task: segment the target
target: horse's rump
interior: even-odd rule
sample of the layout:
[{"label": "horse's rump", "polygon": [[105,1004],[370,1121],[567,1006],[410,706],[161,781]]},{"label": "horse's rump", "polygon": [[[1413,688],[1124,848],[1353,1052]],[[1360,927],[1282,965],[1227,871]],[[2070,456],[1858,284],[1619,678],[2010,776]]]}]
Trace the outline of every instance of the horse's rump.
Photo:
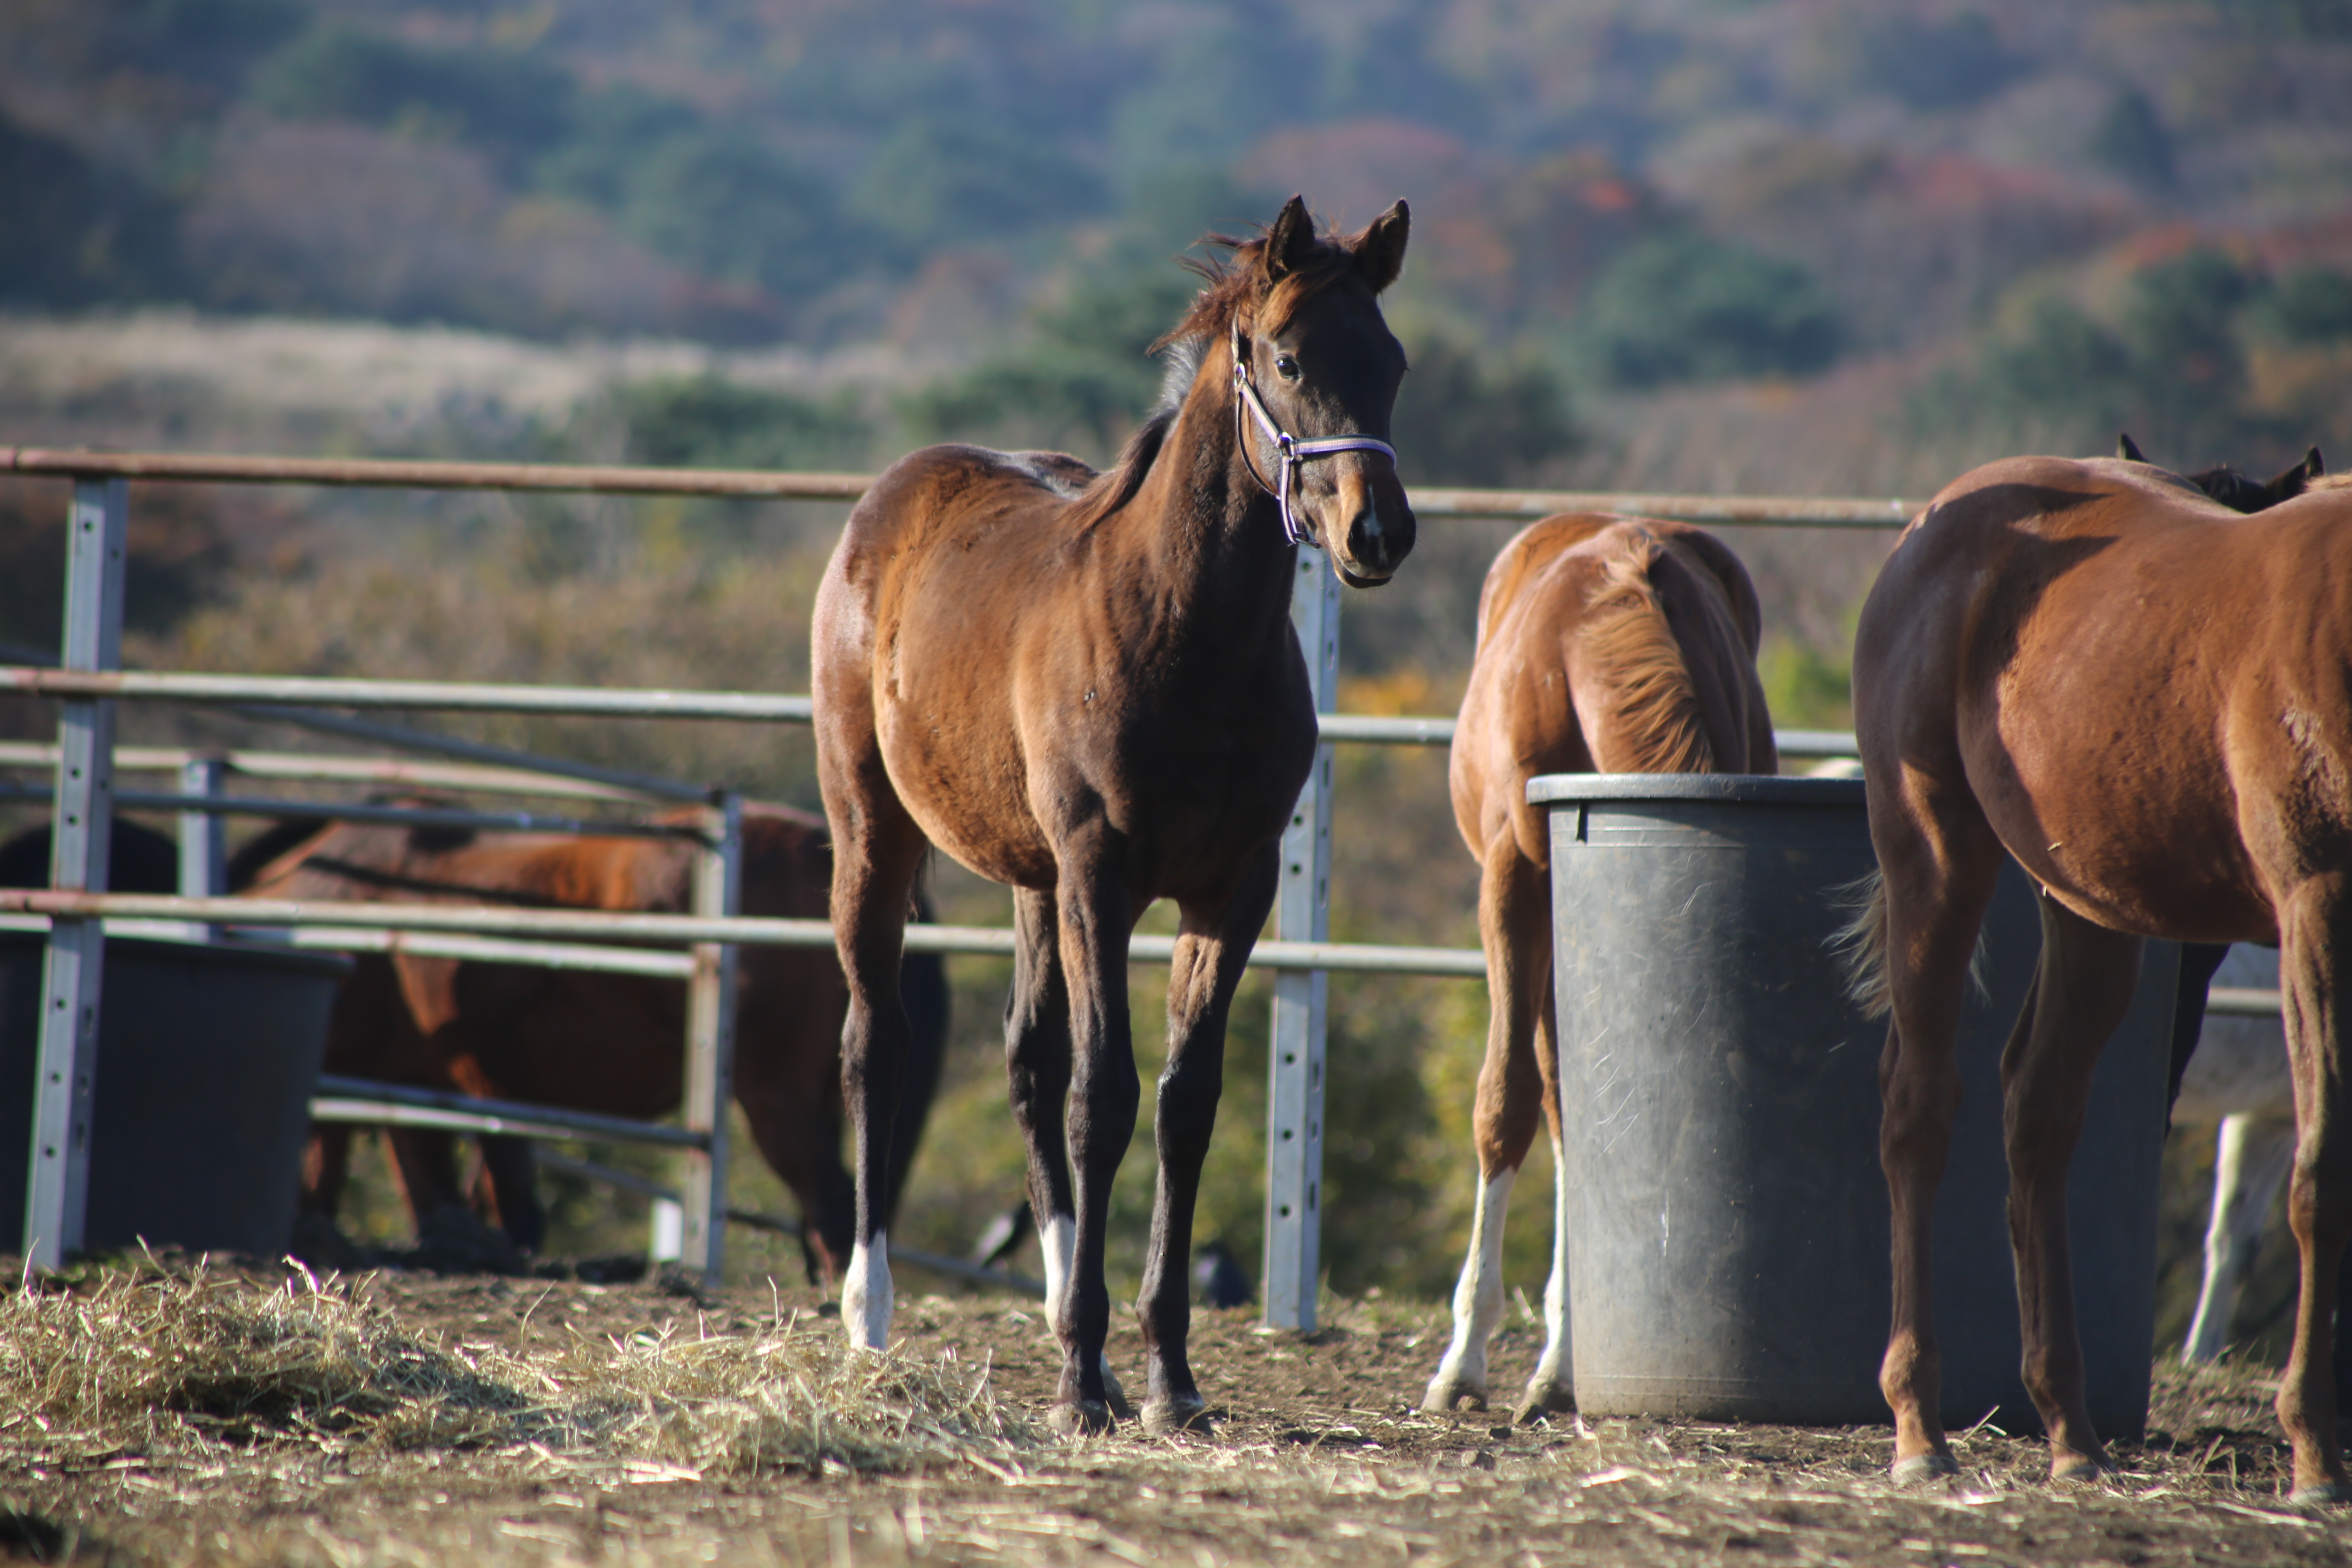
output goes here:
[{"label": "horse's rump", "polygon": [[1542,864],[1542,822],[1523,804],[1526,777],[1547,772],[1772,772],[1777,766],[1763,694],[1752,667],[1761,618],[1752,584],[1732,552],[1698,530],[1671,522],[1595,514],[1565,514],[1531,524],[1500,552],[1481,593],[1479,655],[1462,709],[1452,768],[1456,823],[1477,855],[1507,816],[1528,856]]}]

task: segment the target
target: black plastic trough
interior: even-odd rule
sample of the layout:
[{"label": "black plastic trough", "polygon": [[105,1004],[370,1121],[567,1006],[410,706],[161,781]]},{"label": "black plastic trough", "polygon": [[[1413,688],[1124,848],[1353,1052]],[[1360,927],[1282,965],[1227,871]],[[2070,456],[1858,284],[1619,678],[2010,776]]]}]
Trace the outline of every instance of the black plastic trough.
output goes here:
[{"label": "black plastic trough", "polygon": [[[1688,775],[1555,775],[1533,780],[1528,796],[1551,810],[1559,1023],[1571,1204],[1573,1360],[1577,1396],[1584,1412],[1832,1425],[1885,1422],[1876,1376],[1890,1318],[1887,1202],[1879,1162],[1877,1066],[1886,1026],[1864,1020],[1846,996],[1830,939],[1852,915],[1850,887],[1874,868],[1861,780]],[[1990,1415],[2010,1432],[2039,1427],[2021,1386],[1997,1064],[2036,963],[2041,931],[2032,887],[2011,863],[1986,921],[1986,996],[1970,999],[1958,1047],[1965,1093],[1935,1217],[1935,1316],[1943,1358],[1943,1418],[1959,1427]],[[2177,947],[2150,942],[2137,1002],[2102,1057],[2069,1187],[2069,1221],[2093,1421],[2110,1437],[2143,1429],[2149,1391],[2158,1182]]]},{"label": "black plastic trough", "polygon": [[[269,1256],[283,1253],[290,1238],[312,1097],[336,986],[351,962],[339,956],[256,945],[112,938],[106,944],[85,1248],[94,1252],[146,1243]],[[37,933],[0,932],[0,1245],[22,1252],[45,939]]]}]

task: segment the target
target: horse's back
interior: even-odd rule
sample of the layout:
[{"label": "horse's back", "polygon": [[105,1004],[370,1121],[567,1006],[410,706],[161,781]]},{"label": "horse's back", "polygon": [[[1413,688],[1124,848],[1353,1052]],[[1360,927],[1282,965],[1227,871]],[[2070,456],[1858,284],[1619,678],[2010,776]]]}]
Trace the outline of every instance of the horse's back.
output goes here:
[{"label": "horse's back", "polygon": [[1542,822],[1524,803],[1526,780],[1537,773],[1564,772],[1775,771],[1769,717],[1753,664],[1761,616],[1752,584],[1733,552],[1704,531],[1679,523],[1598,514],[1563,514],[1532,524],[1505,546],[1489,573],[1481,597],[1478,652],[1457,728],[1452,779],[1458,826],[1477,854],[1508,819],[1526,856],[1547,863]]}]

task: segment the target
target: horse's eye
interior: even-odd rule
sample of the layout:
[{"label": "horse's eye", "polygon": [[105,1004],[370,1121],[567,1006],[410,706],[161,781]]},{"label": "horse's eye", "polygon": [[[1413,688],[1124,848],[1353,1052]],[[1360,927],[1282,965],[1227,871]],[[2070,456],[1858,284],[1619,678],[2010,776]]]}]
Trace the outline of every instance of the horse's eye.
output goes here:
[{"label": "horse's eye", "polygon": [[1295,356],[1288,353],[1278,354],[1275,363],[1277,373],[1285,381],[1297,381],[1300,375],[1300,367]]}]

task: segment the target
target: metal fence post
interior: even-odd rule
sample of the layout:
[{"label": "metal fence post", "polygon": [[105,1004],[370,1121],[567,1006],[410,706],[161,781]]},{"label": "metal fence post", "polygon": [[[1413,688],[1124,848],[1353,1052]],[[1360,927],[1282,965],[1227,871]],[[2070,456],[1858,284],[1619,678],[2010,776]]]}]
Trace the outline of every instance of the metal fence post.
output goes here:
[{"label": "metal fence post", "polygon": [[[686,1124],[708,1138],[707,1150],[689,1151],[681,1197],[684,1210],[683,1264],[714,1291],[721,1283],[729,1150],[729,1111],[732,1097],[739,949],[732,943],[695,943],[694,973],[689,988]],[[719,793],[706,813],[706,836],[695,854],[694,911],[698,916],[731,918],[738,915],[741,887],[742,801],[732,791]]]},{"label": "metal fence post", "polygon": [[[177,835],[179,850],[178,891],[182,897],[208,898],[226,894],[226,818],[220,814],[189,810],[179,813]],[[220,757],[202,757],[184,762],[179,772],[180,791],[184,795],[215,797],[223,794],[229,763]],[[207,922],[188,921],[184,932],[191,941],[210,941],[215,934],[215,928]]]},{"label": "metal fence post", "polygon": [[[1276,976],[1271,1043],[1265,1266],[1265,1322],[1309,1332],[1316,1327],[1319,1274],[1319,1234],[1328,974],[1319,971],[1281,973]],[[1332,746],[1318,744],[1316,761],[1282,840],[1276,934],[1285,941],[1324,942],[1328,936]],[[1338,581],[1319,552],[1299,552],[1292,612],[1319,713],[1335,710],[1340,606]]]},{"label": "metal fence post", "polygon": [[[83,1247],[104,942],[100,919],[53,919],[47,947],[25,1220],[25,1256],[31,1266],[57,1269]],[[77,481],[68,523],[65,633],[61,663],[68,669],[105,669],[119,667],[127,515],[126,481]],[[114,708],[110,700],[68,700],[61,703],[58,770],[54,805],[51,885],[60,889],[105,890],[110,845]]]}]

